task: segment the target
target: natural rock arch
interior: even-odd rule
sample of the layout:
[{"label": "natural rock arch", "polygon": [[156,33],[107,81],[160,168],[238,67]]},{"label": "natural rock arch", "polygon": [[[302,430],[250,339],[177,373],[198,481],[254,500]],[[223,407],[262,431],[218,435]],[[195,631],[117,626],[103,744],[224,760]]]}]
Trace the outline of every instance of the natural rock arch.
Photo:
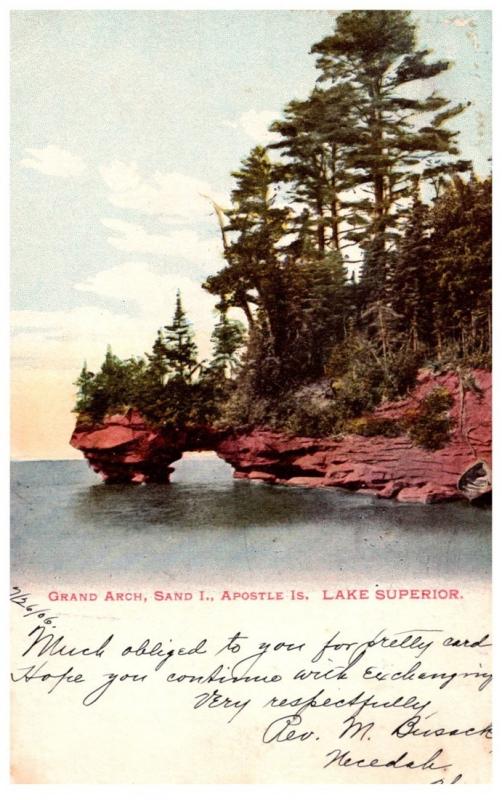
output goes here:
[{"label": "natural rock arch", "polygon": [[116,414],[105,417],[101,423],[92,424],[85,422],[78,422],[70,441],[71,445],[82,451],[94,471],[100,474],[107,484],[148,483],[168,483],[170,474],[175,470],[169,465],[182,458],[183,453],[193,451],[218,451],[218,445],[228,433],[207,427],[188,427],[184,429],[173,429],[157,430],[147,423],[138,411],[131,410],[125,414]]},{"label": "natural rock arch", "polygon": [[[101,424],[78,423],[70,443],[82,451],[92,467],[108,483],[168,483],[173,463],[182,457],[183,452],[194,450],[213,450],[234,468],[234,477],[263,480],[271,483],[316,487],[339,487],[398,501],[429,503],[466,497],[473,501],[472,491],[480,489],[486,496],[491,488],[491,374],[485,370],[472,370],[476,390],[460,391],[459,375],[455,371],[438,375],[425,371],[420,374],[415,390],[402,400],[383,404],[372,412],[377,419],[397,419],[417,408],[422,399],[439,387],[447,389],[454,401],[450,411],[452,426],[450,440],[438,450],[427,450],[415,444],[404,434],[389,436],[380,435],[366,436],[352,434],[339,439],[302,437],[267,429],[218,430],[206,427],[193,427],[182,430],[155,430],[136,411],[106,417]],[[485,465],[483,475],[473,474],[473,463]]]}]

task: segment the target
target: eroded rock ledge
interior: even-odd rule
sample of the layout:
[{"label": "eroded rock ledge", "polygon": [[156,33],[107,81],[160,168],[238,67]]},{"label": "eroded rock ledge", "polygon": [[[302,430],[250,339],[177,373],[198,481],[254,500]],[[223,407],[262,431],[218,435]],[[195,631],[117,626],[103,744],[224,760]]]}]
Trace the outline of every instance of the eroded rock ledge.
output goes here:
[{"label": "eroded rock ledge", "polygon": [[163,431],[153,429],[143,418],[139,412],[132,410],[125,414],[116,414],[105,417],[102,423],[92,424],[78,422],[69,443],[77,449],[81,450],[92,468],[108,483],[168,483],[173,469],[170,465],[181,458],[184,452],[192,450],[215,450],[225,433],[207,428],[193,428],[189,430],[180,430],[174,429]]},{"label": "eroded rock ledge", "polygon": [[402,501],[428,503],[463,498],[464,494],[458,489],[459,478],[476,460],[491,465],[491,373],[483,370],[472,370],[473,384],[462,388],[458,374],[453,372],[438,376],[422,370],[414,391],[404,400],[383,404],[372,414],[372,418],[397,420],[417,409],[421,400],[435,388],[445,387],[455,400],[449,413],[452,423],[451,439],[441,449],[430,451],[414,445],[405,434],[393,437],[349,435],[340,440],[293,436],[266,429],[219,431],[206,428],[163,432],[153,430],[136,411],[107,417],[100,425],[77,424],[70,443],[84,454],[91,466],[107,483],[168,483],[172,464],[188,450],[213,450],[234,467],[235,478],[257,480],[296,486],[338,487]]}]

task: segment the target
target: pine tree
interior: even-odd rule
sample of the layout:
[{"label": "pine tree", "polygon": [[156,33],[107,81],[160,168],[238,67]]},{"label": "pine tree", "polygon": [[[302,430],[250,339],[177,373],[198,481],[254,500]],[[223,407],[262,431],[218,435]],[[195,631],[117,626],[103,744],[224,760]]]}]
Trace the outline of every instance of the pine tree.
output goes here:
[{"label": "pine tree", "polygon": [[320,259],[316,252],[310,259],[305,251],[302,259],[293,265],[289,265],[287,271],[288,345],[284,360],[284,374],[293,382],[304,380],[315,380],[322,377],[324,366],[334,345],[342,341],[345,334],[347,321],[352,311],[349,300],[349,288],[347,282],[347,272],[339,252],[330,252]]},{"label": "pine tree", "polygon": [[434,302],[437,345],[440,353],[450,341],[456,343],[465,357],[476,352],[491,353],[491,289],[492,249],[491,178],[482,181],[473,177],[466,183],[457,175],[434,205],[430,212],[432,263],[431,267],[436,287]]},{"label": "pine tree", "polygon": [[[218,274],[207,279],[204,286],[209,292],[220,295],[225,307],[235,306],[242,308],[252,329],[258,317],[265,324],[275,352],[278,356],[284,348],[284,317],[282,303],[284,284],[281,267],[279,243],[286,231],[287,210],[276,206],[275,175],[274,168],[264,147],[255,147],[242,163],[241,169],[233,173],[236,183],[231,195],[233,207],[226,212],[228,223],[224,231],[230,235],[225,250],[226,266]],[[255,306],[259,315],[252,312],[250,306]]]},{"label": "pine tree", "polygon": [[[349,85],[356,95],[355,103],[359,117],[359,140],[348,163],[357,173],[360,192],[369,192],[368,197],[354,201],[366,222],[354,239],[367,251],[361,280],[367,281],[371,303],[384,294],[389,263],[386,255],[396,242],[401,224],[417,173],[436,178],[444,172],[468,168],[468,162],[462,161],[453,166],[452,157],[458,154],[455,142],[456,133],[442,126],[465,108],[462,104],[452,106],[449,101],[433,92],[424,99],[410,98],[399,93],[409,83],[431,79],[450,67],[447,61],[426,62],[430,51],[416,49],[415,29],[408,11],[348,11],[337,17],[335,32],[313,46],[312,52],[319,54],[317,65],[321,72],[321,79],[333,86]],[[425,125],[418,126],[424,114],[433,115]]]},{"label": "pine tree", "polygon": [[271,130],[281,135],[281,139],[268,148],[280,150],[285,160],[283,168],[277,170],[277,175],[290,187],[289,194],[291,201],[297,206],[303,207],[300,218],[307,208],[309,221],[316,235],[318,252],[322,256],[327,248],[337,250],[342,247],[343,223],[346,215],[342,194],[354,186],[354,178],[347,170],[347,155],[358,140],[357,120],[354,103],[354,93],[350,86],[342,85],[325,90],[316,87],[306,101],[292,101],[284,110],[283,119],[273,122]]},{"label": "pine tree", "polygon": [[401,334],[407,338],[407,344],[415,354],[422,345],[429,351],[433,343],[433,310],[436,287],[434,282],[430,236],[429,210],[425,204],[420,200],[418,182],[413,198],[413,203],[407,224],[398,247],[395,261],[390,278],[389,293],[393,309],[399,316],[399,321],[396,327]]},{"label": "pine tree", "polygon": [[210,368],[215,371],[221,373],[223,377],[233,378],[240,363],[238,353],[242,347],[244,342],[244,326],[240,321],[229,319],[226,312],[221,311],[219,321],[215,326],[211,337],[211,341],[213,345],[213,353]]},{"label": "pine tree", "polygon": [[101,419],[106,413],[121,410],[129,401],[132,392],[130,376],[124,363],[114,354],[110,345],[108,345],[103,363],[100,369],[89,383],[84,377],[86,388],[86,402],[81,401],[79,410],[87,412],[94,419]]},{"label": "pine tree", "polygon": [[167,378],[174,377],[180,381],[190,383],[198,365],[197,358],[197,349],[195,344],[191,325],[188,321],[184,310],[182,306],[181,295],[178,289],[176,296],[175,307],[172,322],[159,331],[152,349],[152,354],[149,358],[151,370],[159,377],[163,384]]}]

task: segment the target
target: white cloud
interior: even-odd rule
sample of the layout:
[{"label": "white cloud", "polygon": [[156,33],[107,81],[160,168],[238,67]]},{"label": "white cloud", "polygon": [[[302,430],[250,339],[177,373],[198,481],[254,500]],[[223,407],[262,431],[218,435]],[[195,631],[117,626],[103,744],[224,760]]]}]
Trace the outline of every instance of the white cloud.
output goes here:
[{"label": "white cloud", "polygon": [[103,225],[114,233],[106,239],[115,248],[124,252],[163,255],[184,259],[207,269],[207,261],[215,262],[221,255],[221,243],[217,237],[203,239],[195,231],[187,229],[176,230],[167,234],[150,234],[140,225],[117,219],[106,218],[101,220]]},{"label": "white cloud", "polygon": [[110,191],[109,200],[115,207],[139,211],[145,214],[163,217],[166,221],[175,222],[185,221],[208,216],[212,211],[209,201],[204,195],[208,195],[224,205],[228,202],[226,198],[214,191],[208,183],[176,172],[166,173],[156,171],[151,178],[146,179],[142,176],[136,163],[116,160],[100,168],[100,174]]},{"label": "white cloud", "polygon": [[210,351],[209,339],[216,318],[213,311],[216,298],[202,289],[200,282],[185,275],[160,273],[155,272],[149,264],[142,262],[126,262],[115,267],[100,272],[83,282],[76,285],[77,290],[93,293],[103,298],[122,301],[124,311],[128,316],[128,322],[133,330],[138,325],[132,341],[128,335],[130,350],[125,355],[142,351],[146,348],[150,348],[158,328],[171,322],[177,289],[181,292],[183,305],[190,321],[194,326],[198,347],[204,358]]},{"label": "white cloud", "polygon": [[85,358],[90,369],[96,370],[102,362],[107,344],[111,345],[114,352],[122,358],[141,354],[150,350],[158,329],[172,320],[177,288],[181,291],[183,305],[190,321],[194,326],[200,357],[207,357],[210,352],[210,335],[216,319],[213,309],[216,299],[203,290],[198,282],[178,275],[163,275],[155,273],[148,264],[140,262],[127,262],[111,269],[102,271],[75,287],[81,291],[93,294],[100,299],[121,301],[123,307],[117,312],[91,304],[64,311],[14,311],[11,316],[13,365],[15,369],[67,371],[73,370],[75,379],[82,363]]},{"label": "white cloud", "polygon": [[235,120],[226,120],[222,123],[227,127],[234,129],[240,129],[251,139],[255,142],[264,145],[272,143],[276,141],[280,138],[278,134],[272,133],[268,130],[271,123],[279,118],[280,114],[276,111],[268,110],[257,111],[253,109],[244,112]]},{"label": "white cloud", "polygon": [[63,311],[33,311],[23,310],[15,311],[11,313],[13,363],[18,368],[64,370],[77,369],[86,357],[94,369],[101,363],[107,343],[118,345],[122,351],[122,343],[133,348],[122,354],[126,356],[136,352],[134,341],[135,334],[129,315],[114,312],[92,305],[86,305]]},{"label": "white cloud", "polygon": [[63,177],[76,177],[82,174],[87,167],[80,156],[74,155],[68,151],[54,145],[48,145],[47,147],[39,149],[31,148],[25,148],[27,153],[32,157],[22,159],[20,162],[21,165],[35,170],[47,175]]}]

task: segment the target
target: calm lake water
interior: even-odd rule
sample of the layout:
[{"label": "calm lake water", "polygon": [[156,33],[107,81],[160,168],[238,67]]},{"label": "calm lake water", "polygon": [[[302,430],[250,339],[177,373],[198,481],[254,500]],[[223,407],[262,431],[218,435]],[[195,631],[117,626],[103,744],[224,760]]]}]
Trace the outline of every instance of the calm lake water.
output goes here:
[{"label": "calm lake water", "polygon": [[215,456],[203,459],[184,459],[176,464],[171,486],[105,486],[84,461],[18,462],[12,464],[12,580],[21,581],[25,576],[45,582],[131,580],[147,579],[189,586],[202,578],[257,586],[299,579],[340,581],[365,575],[368,582],[391,581],[402,586],[411,579],[425,580],[436,586],[459,579],[487,580],[490,572],[490,511],[456,503],[428,506],[400,504],[336,490],[304,489],[233,480],[231,468]]}]

